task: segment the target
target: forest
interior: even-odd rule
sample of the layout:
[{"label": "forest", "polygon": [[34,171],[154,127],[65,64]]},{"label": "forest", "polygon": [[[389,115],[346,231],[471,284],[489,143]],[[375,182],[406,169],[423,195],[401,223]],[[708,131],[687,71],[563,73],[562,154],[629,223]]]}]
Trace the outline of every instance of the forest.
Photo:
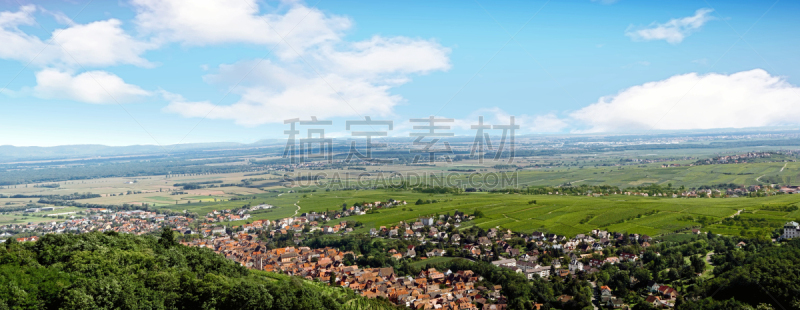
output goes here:
[{"label": "forest", "polygon": [[165,229],[161,238],[112,233],[62,234],[46,235],[36,242],[19,243],[11,239],[0,246],[0,309],[266,309],[390,309],[396,307],[382,300],[368,300],[356,295],[348,289],[329,287],[324,284],[281,275],[249,270],[207,249],[183,246],[177,243],[171,230]]}]

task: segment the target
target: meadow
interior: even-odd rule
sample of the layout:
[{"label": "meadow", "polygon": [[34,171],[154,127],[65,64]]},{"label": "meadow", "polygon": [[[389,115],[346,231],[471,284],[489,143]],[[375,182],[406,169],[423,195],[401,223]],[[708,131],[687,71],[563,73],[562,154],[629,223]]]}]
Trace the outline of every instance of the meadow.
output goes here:
[{"label": "meadow", "polygon": [[[167,206],[176,211],[188,210],[204,214],[212,210],[240,207],[247,204],[269,203],[277,208],[256,213],[248,221],[263,219],[273,220],[293,216],[300,206],[299,213],[341,209],[343,204],[350,206],[356,203],[383,201],[390,199],[405,200],[407,205],[390,208],[378,209],[376,213],[356,216],[340,219],[364,223],[359,231],[396,224],[402,221],[413,222],[424,216],[434,216],[459,211],[471,214],[480,209],[484,216],[467,223],[463,227],[474,225],[485,229],[499,228],[528,233],[535,231],[547,232],[572,236],[595,229],[644,234],[655,236],[666,235],[696,227],[704,227],[700,230],[726,234],[749,234],[765,236],[788,221],[800,219],[800,211],[787,212],[764,210],[776,206],[797,205],[800,201],[800,195],[784,195],[756,198],[662,198],[620,195],[611,195],[602,197],[481,193],[445,194],[426,194],[403,190],[348,190],[344,191],[327,191],[255,195],[255,199],[244,201],[228,201]],[[736,214],[741,209],[740,220],[726,224],[723,220]],[[418,199],[436,201],[435,203],[415,204]],[[245,221],[226,223],[230,225],[242,225]]]}]

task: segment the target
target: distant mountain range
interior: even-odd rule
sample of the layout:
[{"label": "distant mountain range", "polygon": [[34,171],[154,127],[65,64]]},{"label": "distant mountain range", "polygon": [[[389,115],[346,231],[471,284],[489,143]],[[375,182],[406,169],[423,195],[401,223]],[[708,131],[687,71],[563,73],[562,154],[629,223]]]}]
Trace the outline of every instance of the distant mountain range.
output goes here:
[{"label": "distant mountain range", "polygon": [[[69,145],[45,147],[31,146],[24,147],[7,145],[0,145],[0,163],[28,161],[104,158],[115,157],[142,156],[161,156],[200,151],[217,151],[251,149],[269,147],[279,147],[286,144],[286,139],[264,139],[250,144],[231,142],[194,143],[159,146],[152,145],[111,146],[90,144],[84,145]],[[562,142],[601,141],[679,137],[706,136],[712,136],[729,134],[739,136],[756,135],[745,139],[769,140],[778,139],[789,139],[795,141],[791,145],[795,144],[800,132],[797,128],[776,127],[772,128],[758,128],[662,131],[622,134],[556,134],[544,135],[536,134],[516,135],[518,142],[528,139],[543,141],[549,140]],[[414,139],[410,137],[379,137],[375,142],[404,143],[410,143]],[[474,136],[466,135],[459,135],[443,139],[455,143],[470,143],[474,140]],[[351,137],[333,138],[335,145],[346,147],[350,145]],[[492,141],[499,141],[499,137],[492,135]],[[768,133],[771,137],[757,137]]]},{"label": "distant mountain range", "polygon": [[230,142],[208,143],[199,143],[168,145],[162,146],[152,145],[111,146],[90,144],[84,145],[69,145],[45,147],[33,146],[18,146],[4,145],[0,146],[0,162],[4,162],[24,160],[61,159],[76,158],[130,156],[154,154],[168,154],[179,152],[232,149],[245,148],[252,148],[284,144],[286,140],[274,139],[260,140],[251,144],[236,143]]}]

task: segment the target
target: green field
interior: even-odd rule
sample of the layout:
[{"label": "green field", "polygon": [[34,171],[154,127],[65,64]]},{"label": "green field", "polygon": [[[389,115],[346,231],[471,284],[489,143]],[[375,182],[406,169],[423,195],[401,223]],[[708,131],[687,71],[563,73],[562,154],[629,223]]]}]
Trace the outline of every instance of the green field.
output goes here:
[{"label": "green field", "polygon": [[[415,221],[422,216],[451,213],[457,210],[468,213],[480,210],[485,216],[464,224],[464,226],[475,225],[482,228],[503,228],[526,233],[537,231],[556,233],[570,236],[599,228],[611,231],[620,231],[658,236],[704,225],[699,220],[704,217],[708,220],[702,230],[726,234],[756,233],[762,235],[767,234],[787,221],[799,219],[799,211],[787,212],[761,210],[770,206],[783,206],[800,203],[800,195],[782,195],[759,198],[661,198],[619,195],[600,197],[474,193],[439,195],[425,194],[404,190],[350,190],[325,192],[270,194],[257,195],[255,200],[175,205],[167,207],[174,210],[188,210],[204,214],[212,210],[239,207],[248,203],[254,204],[269,203],[278,208],[254,214],[250,221],[261,219],[277,219],[293,216],[297,209],[295,202],[301,207],[299,213],[340,209],[343,204],[351,205],[358,202],[384,201],[391,199],[407,201],[409,205],[379,210],[375,213],[345,218],[365,223],[361,231],[375,227],[392,225],[402,221]],[[719,223],[732,216],[739,210],[744,210],[738,218],[743,220],[732,223]],[[414,205],[417,199],[440,201],[432,204]],[[245,223],[241,221],[229,223],[236,226]],[[537,204],[529,204],[531,200],[536,200]]]},{"label": "green field", "polygon": [[[538,168],[530,166],[541,162],[530,159],[520,159],[515,163],[520,169],[497,170],[484,165],[484,171],[480,171],[479,166],[457,165],[440,165],[428,167],[415,167],[411,169],[402,166],[370,167],[359,176],[359,172],[319,171],[296,171],[293,175],[325,175],[322,183],[334,188],[343,188],[348,186],[365,187],[398,185],[402,179],[414,184],[430,184],[467,187],[494,188],[516,186],[555,186],[567,184],[578,185],[609,185],[623,188],[651,184],[681,186],[689,188],[722,184],[734,184],[740,186],[776,184],[789,184],[800,185],[800,162],[765,162],[741,164],[722,164],[689,166],[693,161],[671,161],[638,165],[616,166],[620,163],[608,159],[584,162],[581,161],[560,161],[549,159],[549,163],[561,163],[565,166]],[[504,185],[496,179],[497,173],[502,173],[508,181]],[[680,167],[662,168],[662,164],[681,163]],[[392,176],[394,172],[401,174],[405,179]],[[474,169],[479,171],[465,172],[464,169]],[[447,182],[438,181],[446,178]]]}]

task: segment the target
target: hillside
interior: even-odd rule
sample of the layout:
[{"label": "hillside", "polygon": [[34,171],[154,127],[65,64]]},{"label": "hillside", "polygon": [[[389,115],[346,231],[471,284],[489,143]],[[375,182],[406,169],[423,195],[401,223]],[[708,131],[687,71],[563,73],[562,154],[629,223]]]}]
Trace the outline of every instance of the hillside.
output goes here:
[{"label": "hillside", "polygon": [[77,235],[47,235],[37,242],[0,244],[0,309],[347,309],[364,308],[377,309],[395,307],[377,300],[368,300],[355,295],[352,291],[281,275],[249,270],[207,249],[181,246],[172,239],[109,233],[89,233]]}]

